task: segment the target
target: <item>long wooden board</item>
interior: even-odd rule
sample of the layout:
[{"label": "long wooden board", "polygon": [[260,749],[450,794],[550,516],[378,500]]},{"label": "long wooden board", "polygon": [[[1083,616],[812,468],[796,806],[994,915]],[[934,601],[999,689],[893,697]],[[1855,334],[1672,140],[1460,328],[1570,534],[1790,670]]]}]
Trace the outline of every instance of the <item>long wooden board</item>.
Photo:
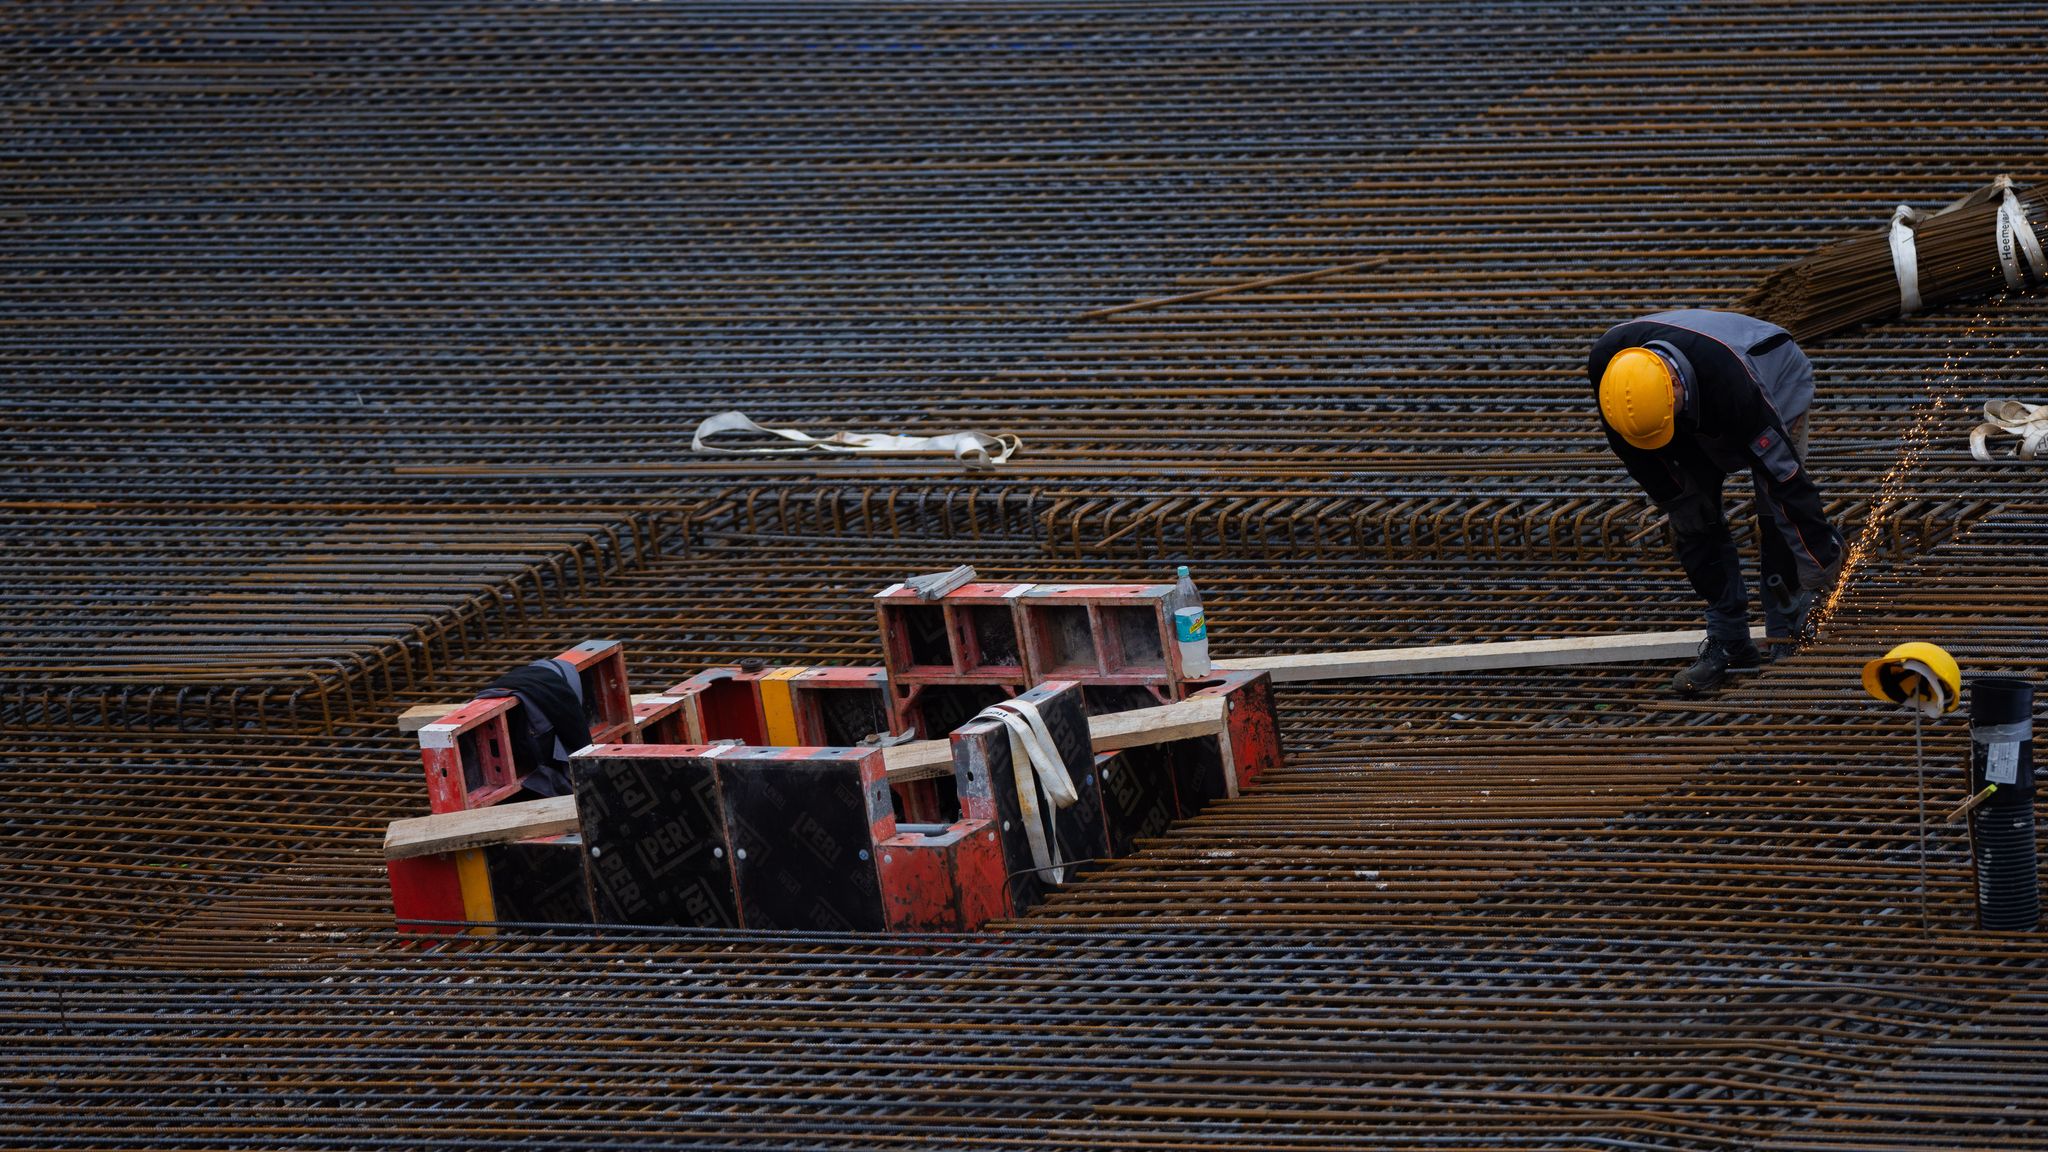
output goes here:
[{"label": "long wooden board", "polygon": [[[400,734],[411,734],[460,707],[463,703],[441,703],[414,706],[399,713],[397,724]],[[631,700],[635,706],[650,700],[663,699],[660,693],[642,693],[632,695]]]},{"label": "long wooden board", "polygon": [[[393,821],[386,833],[386,858],[405,858],[565,833],[579,828],[573,795]],[[1226,701],[1218,696],[1089,718],[1091,742],[1097,752],[1223,734],[1226,724]],[[884,748],[884,762],[891,781],[906,781],[948,775],[954,770],[950,740],[926,740]]]},{"label": "long wooden board", "polygon": [[[1546,667],[1561,667],[1601,663],[1662,661],[1693,656],[1704,639],[1704,630],[1592,635],[1551,639],[1370,649],[1264,657],[1214,660],[1214,668],[1224,671],[1268,671],[1276,683]],[[460,705],[456,704],[418,705],[401,713],[398,722],[401,733],[414,732]],[[1751,635],[1762,642],[1765,629],[1756,626]]]},{"label": "long wooden board", "polygon": [[[1088,718],[1092,746],[1097,753],[1139,746],[1217,735],[1225,730],[1227,702],[1222,697],[1209,697]],[[951,775],[953,765],[949,740],[929,740],[899,745],[885,750],[885,763],[890,781],[900,782]]]},{"label": "long wooden board", "polygon": [[562,796],[392,821],[387,830],[385,850],[386,859],[400,859],[444,853],[491,844],[558,835],[579,830],[579,820],[574,796]]},{"label": "long wooden board", "polygon": [[1223,731],[1226,723],[1228,703],[1223,696],[1208,696],[1149,708],[1092,716],[1088,720],[1093,747],[1098,753],[1133,747],[1215,735]]},{"label": "long wooden board", "polygon": [[[1214,661],[1215,668],[1227,671],[1267,671],[1276,683],[1322,680],[1486,671],[1539,667],[1561,667],[1613,662],[1643,662],[1693,657],[1706,636],[1704,630],[1596,635],[1554,639],[1373,649]],[[1761,642],[1765,630],[1758,626],[1751,634]]]}]

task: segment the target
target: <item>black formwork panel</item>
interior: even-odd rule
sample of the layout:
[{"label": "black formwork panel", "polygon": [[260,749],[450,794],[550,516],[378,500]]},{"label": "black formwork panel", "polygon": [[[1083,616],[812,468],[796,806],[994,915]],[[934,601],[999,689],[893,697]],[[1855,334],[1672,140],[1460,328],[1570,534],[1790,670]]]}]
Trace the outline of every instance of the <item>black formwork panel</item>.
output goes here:
[{"label": "black formwork panel", "polygon": [[[1021,694],[1016,699],[1036,705],[1079,796],[1075,804],[1051,811],[1051,834],[1063,862],[1084,862],[1066,871],[1086,870],[1086,864],[1112,855],[1103,809],[1096,763],[1078,684],[1052,681]],[[954,731],[956,765],[973,776],[969,791],[977,791],[983,778],[1003,845],[1013,905],[1019,912],[1042,901],[1054,885],[1035,870],[1006,727],[994,720],[977,720]]]},{"label": "black formwork panel", "polygon": [[895,832],[890,793],[880,751],[872,749],[605,745],[586,750],[572,761],[585,845],[584,865],[592,914],[597,922],[838,931],[884,931],[887,926],[874,847]]},{"label": "black formwork panel", "polygon": [[492,891],[496,919],[509,922],[558,924],[589,923],[592,919],[588,887],[584,872],[584,850],[581,836],[573,834],[553,838],[489,845],[483,849]]},{"label": "black formwork panel", "polygon": [[1121,857],[1134,853],[1138,839],[1161,836],[1178,814],[1174,776],[1170,757],[1161,746],[1140,746],[1097,756],[1096,774],[1103,809],[1105,830],[1112,854]]},{"label": "black formwork panel", "polygon": [[[743,919],[748,928],[881,932],[887,927],[875,854],[878,821],[894,822],[889,791],[876,754],[832,749],[734,748],[718,754],[715,764],[735,855],[734,867]],[[873,781],[862,778],[865,763],[874,759]]]},{"label": "black formwork panel", "polygon": [[732,866],[732,851],[712,763],[702,756],[656,755],[636,756],[578,756],[572,759],[572,772],[585,851],[584,867],[592,916],[597,922],[708,927],[739,927],[741,919]]}]

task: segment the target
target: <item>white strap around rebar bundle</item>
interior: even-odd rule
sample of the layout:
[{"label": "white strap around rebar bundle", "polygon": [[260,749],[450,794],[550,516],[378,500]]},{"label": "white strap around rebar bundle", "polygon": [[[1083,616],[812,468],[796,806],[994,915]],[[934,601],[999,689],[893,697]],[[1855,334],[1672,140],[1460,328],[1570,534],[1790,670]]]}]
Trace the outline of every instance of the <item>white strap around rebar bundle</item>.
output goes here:
[{"label": "white strap around rebar bundle", "polygon": [[1053,810],[1068,807],[1078,801],[1078,794],[1058,749],[1036,706],[1029,701],[1011,700],[991,704],[975,717],[1001,722],[1009,733],[1010,753],[1020,811],[1033,857],[1034,872],[1059,885],[1064,880],[1064,864],[1051,818]]},{"label": "white strap around rebar bundle", "polygon": [[2010,290],[2020,290],[2025,284],[2021,258],[2035,280],[2048,280],[2048,259],[2016,194],[2009,177],[2001,176],[1997,183],[2003,193],[1997,220],[1997,245],[2000,265]]},{"label": "white strap around rebar bundle", "polygon": [[1991,462],[1994,458],[1988,441],[1995,434],[2009,434],[2019,438],[2012,455],[2021,460],[2035,460],[2048,446],[2048,405],[2038,405],[2007,399],[1988,401],[1984,407],[1985,422],[1975,427],[1970,434],[1970,449],[1974,458],[1981,462]]},{"label": "white strap around rebar bundle", "polygon": [[1927,214],[1902,203],[1896,209],[1890,225],[1889,240],[1895,276],[1899,287],[1901,315],[1910,315],[1918,311],[1922,304],[1919,288],[1916,241],[1914,225],[1927,218]]},{"label": "white strap around rebar bundle", "polygon": [[2016,186],[2009,175],[2000,175],[1989,184],[1935,211],[1927,212],[1902,204],[1896,208],[1890,224],[1889,241],[1895,276],[1899,287],[1902,315],[1911,315],[1923,307],[1919,287],[1916,228],[1924,221],[1995,200],[1999,201],[1995,217],[1995,247],[2001,270],[2009,289],[2020,290],[2029,280],[2048,281],[2048,258],[2017,195]]},{"label": "white strap around rebar bundle", "polygon": [[[834,453],[942,454],[983,467],[1004,463],[1022,444],[1018,437],[1005,433],[992,435],[970,431],[931,436],[914,436],[882,432],[842,431],[820,438],[797,429],[768,427],[758,424],[739,411],[729,411],[705,419],[696,429],[691,446],[693,451],[735,454],[781,454],[819,451]],[[776,437],[793,443],[792,448],[773,445],[723,446],[708,443],[710,437],[726,432],[750,432]]]}]

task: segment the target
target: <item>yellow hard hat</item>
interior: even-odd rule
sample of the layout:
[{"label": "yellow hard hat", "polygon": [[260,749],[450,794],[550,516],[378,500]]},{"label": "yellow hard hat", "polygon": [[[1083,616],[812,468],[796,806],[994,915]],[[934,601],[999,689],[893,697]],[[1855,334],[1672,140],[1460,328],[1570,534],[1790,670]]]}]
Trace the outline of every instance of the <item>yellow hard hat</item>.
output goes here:
[{"label": "yellow hard hat", "polygon": [[1871,696],[1886,702],[1917,707],[1925,716],[1933,717],[1957,709],[1961,699],[1961,677],[1957,662],[1941,647],[1926,642],[1908,642],[1896,646],[1880,658],[1872,660],[1863,667],[1862,682]]},{"label": "yellow hard hat", "polygon": [[1678,400],[1678,384],[1664,359],[1646,347],[1631,347],[1614,354],[1603,372],[1598,389],[1599,406],[1605,423],[1631,445],[1648,451],[1664,447],[1673,437]]}]

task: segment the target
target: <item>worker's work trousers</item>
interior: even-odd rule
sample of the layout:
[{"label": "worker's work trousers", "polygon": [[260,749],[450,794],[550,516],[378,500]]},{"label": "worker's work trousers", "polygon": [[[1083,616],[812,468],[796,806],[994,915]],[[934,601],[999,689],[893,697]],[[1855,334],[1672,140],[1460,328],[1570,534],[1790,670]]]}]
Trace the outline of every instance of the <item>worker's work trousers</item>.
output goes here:
[{"label": "worker's work trousers", "polygon": [[[1687,468],[1685,493],[1663,506],[1673,527],[1677,556],[1696,592],[1705,600],[1707,632],[1727,644],[1738,647],[1749,640],[1750,619],[1747,589],[1740,560],[1723,508],[1725,469],[1702,456]],[[1756,484],[1755,525],[1765,582],[1777,577],[1789,592],[1801,587],[1799,567],[1774,518],[1761,475],[1761,465],[1751,465]],[[1791,637],[1797,622],[1785,613],[1772,595],[1764,595],[1764,613],[1768,636]],[[1803,413],[1787,427],[1788,439],[1803,467],[1807,453],[1807,418]]]}]

